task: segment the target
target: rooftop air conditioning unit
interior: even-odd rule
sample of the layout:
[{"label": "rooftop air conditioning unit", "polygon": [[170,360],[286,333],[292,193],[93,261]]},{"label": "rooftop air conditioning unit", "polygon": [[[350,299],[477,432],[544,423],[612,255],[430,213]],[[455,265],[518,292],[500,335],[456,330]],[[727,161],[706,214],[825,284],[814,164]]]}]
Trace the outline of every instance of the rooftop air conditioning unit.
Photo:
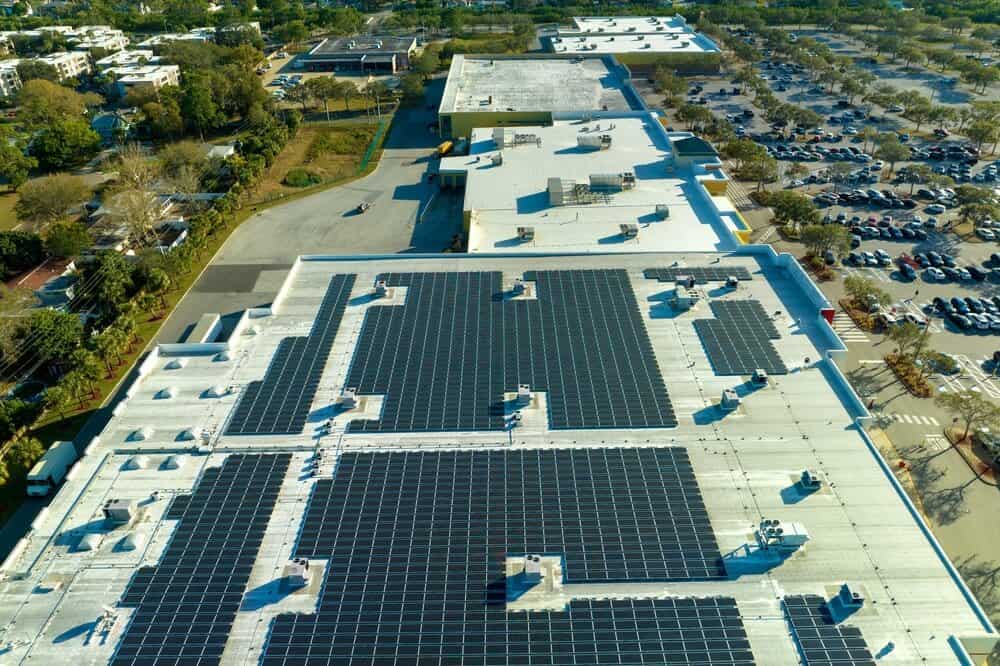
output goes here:
[{"label": "rooftop air conditioning unit", "polygon": [[128,524],[133,518],[135,508],[133,502],[129,500],[115,499],[106,501],[103,507],[103,514],[107,523],[114,525]]},{"label": "rooftop air conditioning unit", "polygon": [[529,555],[525,557],[524,572],[525,576],[530,579],[534,579],[536,580],[541,577],[541,555]]},{"label": "rooftop air conditioning unit", "polygon": [[856,609],[864,605],[865,598],[860,591],[851,588],[848,583],[844,583],[841,587],[837,597],[845,608]]},{"label": "rooftop air conditioning unit", "polygon": [[503,158],[502,153],[499,152],[492,155],[490,159],[491,165],[495,167],[503,164]]},{"label": "rooftop air conditioning unit", "polygon": [[384,280],[378,280],[375,285],[374,292],[376,296],[381,298],[386,296],[388,292],[387,282]]},{"label": "rooftop air conditioning unit", "polygon": [[639,231],[638,225],[633,223],[624,223],[620,225],[621,234],[626,238],[637,238]]},{"label": "rooftop air conditioning unit", "polygon": [[665,220],[669,218],[669,206],[666,204],[657,204],[655,208],[655,214],[657,218],[661,220]]},{"label": "rooftop air conditioning unit", "polygon": [[521,278],[516,278],[513,283],[512,291],[515,295],[519,295],[524,294],[526,290],[526,286],[524,280]]},{"label": "rooftop air conditioning unit", "polygon": [[817,472],[810,470],[804,470],[801,475],[799,483],[802,488],[808,491],[814,491],[819,489],[822,485],[822,481]]},{"label": "rooftop air conditioning unit", "polygon": [[524,407],[529,405],[532,397],[532,393],[529,385],[525,384],[520,384],[518,387],[516,401],[519,407]]},{"label": "rooftop air conditioning unit", "polygon": [[353,387],[347,387],[341,394],[339,401],[339,403],[343,409],[354,409],[357,405],[357,388]]},{"label": "rooftop air conditioning unit", "polygon": [[294,558],[287,568],[287,580],[290,587],[297,588],[301,588],[308,585],[311,579],[310,567],[308,559],[303,558]]},{"label": "rooftop air conditioning unit", "polygon": [[696,283],[695,277],[688,275],[679,275],[675,281],[675,286],[684,287],[688,289],[693,289]]},{"label": "rooftop air conditioning unit", "polygon": [[725,284],[727,288],[737,289],[739,285],[739,279],[735,276],[727,276]]},{"label": "rooftop air conditioning unit", "polygon": [[725,389],[722,394],[720,405],[724,410],[729,411],[737,409],[741,405],[741,400],[735,390],[731,389]]},{"label": "rooftop air conditioning unit", "polygon": [[768,375],[766,371],[758,368],[754,370],[751,379],[754,384],[768,384]]},{"label": "rooftop air conditioning unit", "polygon": [[534,240],[535,236],[535,231],[534,227],[518,227],[517,230],[518,239],[521,241],[530,241]]}]

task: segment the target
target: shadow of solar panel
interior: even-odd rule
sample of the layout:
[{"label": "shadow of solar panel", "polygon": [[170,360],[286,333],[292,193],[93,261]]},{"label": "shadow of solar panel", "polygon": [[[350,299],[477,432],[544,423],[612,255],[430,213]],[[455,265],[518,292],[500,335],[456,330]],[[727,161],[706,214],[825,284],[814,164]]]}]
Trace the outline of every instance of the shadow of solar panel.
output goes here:
[{"label": "shadow of solar panel", "polygon": [[112,660],[112,664],[138,666],[185,664],[207,666],[219,663],[290,460],[290,454],[262,455],[229,455],[221,467],[206,469],[192,496],[179,496],[171,505],[165,517],[180,521],[158,565],[137,570],[125,591],[120,604],[136,609]]},{"label": "shadow of solar panel", "polygon": [[551,429],[674,427],[677,422],[626,272],[619,270],[543,271],[532,273],[537,299],[513,300],[502,295],[502,275],[497,272],[390,274],[381,277],[392,286],[407,286],[406,305],[369,308],[346,382],[362,394],[384,395],[383,411],[377,421],[354,421],[349,426],[349,432],[456,431],[504,429],[502,395],[526,383],[534,390],[546,392]]},{"label": "shadow of solar panel", "polygon": [[355,275],[335,275],[331,279],[312,328],[308,337],[289,337],[281,341],[262,380],[249,383],[241,395],[226,428],[226,435],[300,434],[303,430],[322,375],[323,370],[354,284]]},{"label": "shadow of solar panel", "polygon": [[719,375],[750,375],[758,368],[774,375],[788,374],[788,369],[770,340],[780,338],[780,334],[758,301],[711,301],[711,307],[717,319],[697,319],[693,323],[715,373]]},{"label": "shadow of solar panel", "polygon": [[643,274],[646,279],[655,279],[661,282],[672,282],[683,276],[693,277],[698,284],[704,284],[708,282],[725,281],[730,277],[734,277],[742,281],[751,280],[752,276],[747,268],[742,266],[703,266],[699,267],[682,267],[652,268],[644,270]]},{"label": "shadow of solar panel", "polygon": [[319,479],[311,496],[295,555],[329,560],[315,615],[279,615],[273,623],[261,663],[267,665],[307,663],[462,664],[751,664],[753,659],[736,603],[730,598],[573,601],[564,610],[520,612],[506,610],[505,556],[529,553],[563,555],[567,582],[715,580],[726,577],[716,543],[685,448],[612,448],[608,449],[436,452],[350,453],[339,456],[333,480]]},{"label": "shadow of solar panel", "polygon": [[792,635],[806,666],[820,666],[840,664],[860,664],[866,666],[875,666],[876,663],[859,629],[855,627],[838,625],[831,616],[823,598],[817,595],[783,597],[783,606],[792,631]]}]

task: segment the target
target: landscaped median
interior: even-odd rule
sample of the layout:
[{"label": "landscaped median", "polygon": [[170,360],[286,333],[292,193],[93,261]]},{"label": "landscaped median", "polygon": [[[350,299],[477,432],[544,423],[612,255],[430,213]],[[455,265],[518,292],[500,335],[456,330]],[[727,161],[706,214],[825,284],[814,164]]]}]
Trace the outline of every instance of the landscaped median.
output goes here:
[{"label": "landscaped median", "polygon": [[893,353],[885,356],[884,360],[900,382],[912,395],[925,398],[930,396],[932,392],[931,387],[920,368],[917,367],[909,357]]}]

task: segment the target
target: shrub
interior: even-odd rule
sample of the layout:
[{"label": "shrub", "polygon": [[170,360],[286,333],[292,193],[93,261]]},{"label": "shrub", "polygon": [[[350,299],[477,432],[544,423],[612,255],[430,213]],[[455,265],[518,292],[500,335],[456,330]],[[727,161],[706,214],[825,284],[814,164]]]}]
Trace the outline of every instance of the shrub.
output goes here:
[{"label": "shrub", "polygon": [[286,186],[299,188],[308,187],[320,183],[322,179],[318,174],[303,168],[292,168],[286,175],[283,181]]}]

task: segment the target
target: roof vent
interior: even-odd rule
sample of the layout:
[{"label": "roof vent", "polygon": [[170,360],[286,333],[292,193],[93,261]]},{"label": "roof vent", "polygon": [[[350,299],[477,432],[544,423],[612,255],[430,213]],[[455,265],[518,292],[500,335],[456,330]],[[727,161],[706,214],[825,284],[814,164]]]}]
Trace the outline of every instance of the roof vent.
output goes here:
[{"label": "roof vent", "polygon": [[244,334],[248,336],[254,336],[259,334],[261,330],[260,326],[255,324],[249,327],[245,330]]},{"label": "roof vent", "polygon": [[87,533],[78,540],[75,550],[79,552],[87,552],[96,550],[99,546],[102,537],[96,533]]},{"label": "roof vent", "polygon": [[131,441],[144,441],[150,438],[155,430],[147,426],[145,426],[135,430],[130,434],[128,439]]},{"label": "roof vent", "polygon": [[180,369],[186,366],[188,360],[184,358],[175,358],[166,363],[165,368],[168,369]]},{"label": "roof vent", "polygon": [[177,437],[178,441],[193,441],[199,439],[201,435],[201,429],[197,427],[189,427],[181,430]]},{"label": "roof vent", "polygon": [[639,231],[638,225],[633,223],[624,223],[619,225],[623,237],[631,239],[632,238],[637,238]]},{"label": "roof vent", "polygon": [[177,393],[177,388],[172,386],[161,389],[155,394],[155,398],[164,400],[169,399],[176,397]]},{"label": "roof vent", "polygon": [[129,532],[117,543],[117,549],[121,551],[133,551],[142,546],[144,542],[143,536],[134,532]]},{"label": "roof vent", "polygon": [[167,457],[163,463],[162,468],[168,470],[176,470],[183,467],[185,459],[178,455],[174,454]]},{"label": "roof vent", "polygon": [[123,469],[128,470],[136,470],[145,469],[148,465],[148,458],[143,455],[138,455],[129,457],[123,465]]},{"label": "roof vent", "polygon": [[231,360],[231,355],[228,350],[224,350],[216,354],[213,361],[219,362],[223,362]]},{"label": "roof vent", "polygon": [[515,295],[519,295],[524,294],[526,290],[526,286],[525,281],[521,278],[515,278],[512,287],[512,291]]},{"label": "roof vent", "polygon": [[209,398],[220,398],[228,394],[228,390],[225,386],[219,385],[214,385],[205,390],[205,396]]}]

